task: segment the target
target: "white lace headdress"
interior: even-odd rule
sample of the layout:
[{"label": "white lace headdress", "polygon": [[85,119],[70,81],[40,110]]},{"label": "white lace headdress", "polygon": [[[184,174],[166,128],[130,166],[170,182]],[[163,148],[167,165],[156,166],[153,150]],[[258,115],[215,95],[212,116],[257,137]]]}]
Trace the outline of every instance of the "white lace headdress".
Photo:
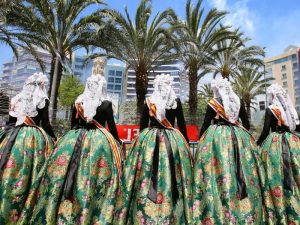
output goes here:
[{"label": "white lace headdress", "polygon": [[17,118],[16,126],[23,124],[27,115],[29,117],[34,117],[38,115],[37,108],[41,109],[45,107],[45,100],[48,99],[47,92],[46,88],[48,83],[48,79],[47,76],[41,73],[35,73],[26,79],[25,83],[22,90],[19,94],[12,98],[10,106],[9,116],[10,115]]},{"label": "white lace headdress", "polygon": [[267,94],[270,105],[271,103],[271,107],[273,106],[278,107],[281,113],[284,124],[289,127],[290,130],[293,131],[296,129],[296,125],[300,124],[299,123],[299,118],[297,113],[289,96],[286,91],[280,85],[276,84],[273,84],[267,88]]},{"label": "white lace headdress", "polygon": [[154,91],[151,96],[150,99],[151,99],[151,103],[155,104],[156,108],[157,115],[156,115],[159,120],[161,120],[165,118],[165,113],[166,109],[175,109],[177,108],[176,95],[173,88],[173,77],[168,74],[162,74],[156,76],[154,82]]},{"label": "white lace headdress", "polygon": [[231,123],[235,123],[239,118],[239,113],[241,105],[239,97],[236,94],[233,90],[230,83],[227,79],[221,78],[217,78],[213,80],[212,79],[211,86],[214,94],[214,98],[220,98],[222,99],[222,103],[224,107],[225,113],[227,117]]},{"label": "white lace headdress", "polygon": [[104,100],[106,100],[106,81],[104,77],[102,75],[98,74],[94,75],[93,73],[87,80],[85,88],[83,94],[79,95],[75,102],[76,104],[78,103],[82,104],[82,106],[84,110],[84,116],[87,118],[87,122],[90,122],[96,114],[97,107],[101,105]]}]

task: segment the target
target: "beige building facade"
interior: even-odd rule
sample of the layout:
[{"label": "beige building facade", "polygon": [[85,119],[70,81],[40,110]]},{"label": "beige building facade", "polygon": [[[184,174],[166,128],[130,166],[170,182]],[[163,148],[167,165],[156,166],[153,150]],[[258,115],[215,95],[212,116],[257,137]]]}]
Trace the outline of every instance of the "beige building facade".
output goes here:
[{"label": "beige building facade", "polygon": [[283,54],[277,56],[271,57],[265,60],[265,68],[267,77],[273,77],[276,79],[272,82],[282,85],[288,92],[298,112],[300,111],[300,66],[299,68],[300,60],[300,48],[295,46],[289,46],[284,52]]}]

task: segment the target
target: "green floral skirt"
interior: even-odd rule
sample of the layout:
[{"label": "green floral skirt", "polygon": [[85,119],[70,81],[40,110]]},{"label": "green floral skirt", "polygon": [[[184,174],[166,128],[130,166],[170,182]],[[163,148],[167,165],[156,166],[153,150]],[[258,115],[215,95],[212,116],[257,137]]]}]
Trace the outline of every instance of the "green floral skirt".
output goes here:
[{"label": "green floral skirt", "polygon": [[[52,146],[52,142],[50,137],[42,135],[41,128],[24,126],[22,127],[12,127],[8,130],[0,130],[0,158],[5,157],[5,150],[9,149],[7,156],[0,173],[0,224],[16,224],[19,218],[29,193],[32,189],[32,183],[37,177],[46,160],[46,144],[47,142],[50,149]],[[46,143],[45,137],[48,138]],[[6,146],[10,145],[10,147]]]},{"label": "green floral skirt", "polygon": [[263,206],[264,192],[266,187],[265,173],[257,155],[257,147],[253,139],[249,133],[243,129],[237,126],[215,125],[211,125],[200,140],[195,158],[193,192],[194,197],[193,206],[193,215],[195,224],[203,224],[207,225],[218,224],[264,224],[265,213]]},{"label": "green floral skirt", "polygon": [[120,175],[111,145],[106,136],[102,131],[97,129],[93,130],[78,129],[67,132],[58,142],[39,177],[34,184],[34,188],[26,204],[22,217],[19,222],[21,224],[46,224],[50,225],[63,224],[71,225],[72,224],[101,225],[113,223],[117,195],[120,194],[119,185]]},{"label": "green floral skirt", "polygon": [[137,224],[192,224],[191,205],[191,189],[192,167],[190,152],[189,147],[179,131],[169,129],[147,128],[138,137],[134,143],[126,161],[122,178],[122,198],[118,198],[118,208],[116,218],[116,224],[126,224],[130,225]]},{"label": "green floral skirt", "polygon": [[282,133],[272,132],[267,138],[262,145],[259,152],[265,169],[267,174],[269,189],[268,195],[271,197],[274,209],[270,209],[267,204],[268,216],[271,222],[277,219],[277,225],[293,225],[300,224],[300,143],[299,134],[293,134],[288,132]]}]

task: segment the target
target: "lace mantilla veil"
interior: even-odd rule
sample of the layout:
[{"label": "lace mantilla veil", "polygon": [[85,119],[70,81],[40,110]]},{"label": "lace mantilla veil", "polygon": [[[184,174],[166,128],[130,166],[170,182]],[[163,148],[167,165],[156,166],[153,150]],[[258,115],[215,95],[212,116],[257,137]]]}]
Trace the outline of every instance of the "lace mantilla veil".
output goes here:
[{"label": "lace mantilla veil", "polygon": [[19,94],[12,98],[10,105],[9,115],[17,118],[16,126],[23,124],[27,115],[29,117],[34,117],[38,115],[37,108],[41,109],[45,107],[46,99],[48,99],[47,92],[46,88],[48,83],[48,79],[47,76],[41,73],[35,73],[26,79],[25,83],[22,90]]},{"label": "lace mantilla veil", "polygon": [[83,94],[79,95],[75,102],[76,104],[79,103],[81,104],[84,110],[84,115],[87,119],[87,122],[90,122],[96,114],[96,112],[97,108],[101,105],[104,100],[106,100],[106,81],[104,77],[100,74],[92,74],[87,80],[85,88]]},{"label": "lace mantilla veil", "polygon": [[239,113],[241,105],[239,97],[236,94],[233,90],[230,83],[227,79],[221,78],[217,78],[213,80],[212,79],[211,86],[214,94],[214,98],[220,98],[222,99],[222,103],[224,107],[225,113],[228,119],[231,123],[235,123],[239,118]]},{"label": "lace mantilla veil", "polygon": [[157,75],[155,79],[154,80],[154,91],[150,97],[150,101],[156,106],[156,115],[159,120],[165,119],[165,115],[166,109],[175,109],[177,108],[176,95],[173,88],[173,77],[168,74],[160,74],[162,75]]},{"label": "lace mantilla veil", "polygon": [[273,84],[267,88],[267,94],[268,100],[270,104],[270,107],[278,107],[281,113],[284,124],[289,127],[290,130],[293,131],[296,129],[296,125],[299,125],[299,118],[297,113],[289,96],[286,91],[280,85],[276,84]]}]

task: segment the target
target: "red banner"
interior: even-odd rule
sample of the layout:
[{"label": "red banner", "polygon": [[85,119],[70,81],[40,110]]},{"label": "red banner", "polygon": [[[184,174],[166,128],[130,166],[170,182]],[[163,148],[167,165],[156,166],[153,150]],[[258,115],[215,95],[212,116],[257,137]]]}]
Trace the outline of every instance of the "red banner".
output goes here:
[{"label": "red banner", "polygon": [[[117,128],[120,139],[121,139],[124,141],[131,141],[137,137],[139,133],[139,126],[137,125],[117,125]],[[187,125],[187,129],[188,137],[190,141],[198,141],[198,126],[194,125]]]}]

